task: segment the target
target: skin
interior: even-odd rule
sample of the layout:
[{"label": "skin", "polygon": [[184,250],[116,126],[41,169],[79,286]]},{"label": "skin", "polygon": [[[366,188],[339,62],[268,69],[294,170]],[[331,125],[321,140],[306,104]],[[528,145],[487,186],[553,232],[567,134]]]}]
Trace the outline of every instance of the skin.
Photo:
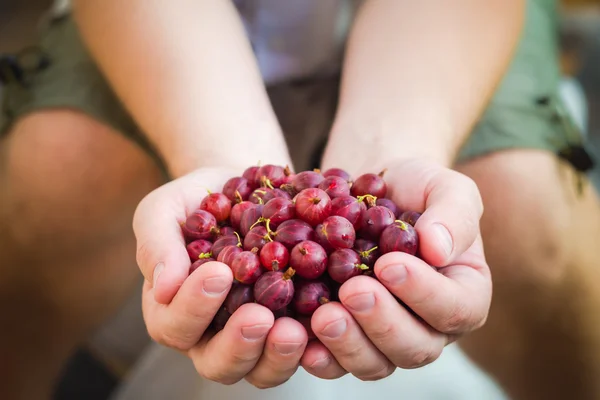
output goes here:
[{"label": "skin", "polygon": [[[9,267],[0,280],[4,301],[2,326],[14,327],[1,333],[1,350],[12,362],[0,398],[44,398],[69,351],[116,308],[135,282],[134,249],[137,245],[137,263],[144,277],[143,312],[152,339],[189,355],[201,377],[229,384],[244,379],[258,387],[275,387],[290,378],[300,364],[316,376],[333,379],[349,372],[369,381],[389,375],[395,367],[418,367],[436,359],[446,343],[486,322],[491,296],[491,282],[480,239],[481,197],[473,180],[449,168],[456,151],[486,103],[509,60],[522,21],[522,2],[497,0],[484,3],[464,0],[464,5],[444,7],[427,2],[370,1],[362,8],[350,41],[339,111],[323,163],[359,172],[375,154],[388,169],[396,202],[426,210],[417,227],[423,239],[426,262],[444,267],[438,275],[416,258],[394,253],[380,259],[375,270],[388,289],[414,308],[428,325],[418,322],[395,304],[381,284],[363,285],[361,276],[347,282],[342,289],[342,304],[323,305],[313,317],[312,326],[322,343],[308,346],[304,327],[286,317],[275,321],[267,309],[252,303],[238,309],[224,330],[214,336],[202,335],[226,295],[232,280],[230,269],[219,263],[206,263],[186,279],[189,263],[178,225],[206,194],[205,188],[219,188],[228,177],[257,162],[292,165],[239,20],[228,1],[184,1],[176,9],[161,1],[76,0],[75,16],[88,47],[122,101],[159,150],[175,180],[161,187],[158,171],[143,152],[108,127],[68,110],[38,112],[23,118],[1,145],[0,202],[0,251]],[[511,362],[529,360],[525,352],[502,360],[505,384],[516,393],[535,393],[543,384],[541,380],[526,381],[510,369]],[[366,294],[375,300],[371,314],[394,313],[394,325],[384,325],[357,307]],[[415,22],[425,17],[438,19],[433,25],[448,42],[426,35]],[[499,224],[497,213],[495,219],[483,220],[489,251],[497,255],[492,227]],[[509,326],[530,343],[538,336],[514,318]],[[521,252],[508,266],[498,256],[489,263],[512,272],[528,254]],[[417,159],[399,159],[395,150],[409,140]],[[337,338],[326,337],[332,322],[345,321],[346,330]],[[479,346],[489,349],[499,338],[480,329]],[[589,286],[577,309],[593,309],[593,291]],[[448,248],[439,240],[436,222],[446,227],[451,238]],[[408,272],[402,282],[385,281],[386,271]],[[462,168],[479,183],[488,182],[492,174],[477,175],[466,165]],[[524,154],[520,164],[527,168],[545,166]],[[399,56],[412,48],[425,49],[412,59]],[[493,355],[490,349],[479,360],[492,366]],[[58,161],[52,149],[70,150]],[[545,308],[534,303],[525,318]],[[478,63],[463,63],[470,54],[478,54]],[[483,158],[477,170],[485,171],[491,159]],[[494,190],[479,184],[486,200]],[[506,287],[519,287],[514,272]],[[101,171],[89,167],[91,159],[104,166]],[[32,243],[44,245],[43,251],[30,252]],[[392,34],[400,39],[391,43],[381,39]],[[92,273],[94,285],[80,285]],[[397,336],[411,337],[412,342],[398,343]],[[539,275],[531,274],[532,284],[540,284]],[[440,57],[448,61],[443,64],[429,62]],[[539,333],[547,325],[532,323]],[[40,156],[31,164],[31,149]],[[367,148],[362,141],[367,137],[374,139]],[[147,60],[169,60],[169,69],[162,63]],[[134,238],[128,223],[133,215]],[[519,221],[518,206],[511,213]],[[404,26],[401,36],[392,29]],[[206,146],[225,141],[228,146]],[[593,257],[583,254],[588,266]],[[452,71],[452,81],[442,77]],[[540,345],[540,354],[550,349]],[[28,384],[34,377],[39,385]]]}]

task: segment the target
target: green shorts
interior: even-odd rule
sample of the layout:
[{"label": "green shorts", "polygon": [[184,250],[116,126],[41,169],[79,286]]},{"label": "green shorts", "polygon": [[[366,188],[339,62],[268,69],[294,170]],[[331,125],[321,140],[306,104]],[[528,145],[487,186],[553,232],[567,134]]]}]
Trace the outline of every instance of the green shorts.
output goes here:
[{"label": "green shorts", "polygon": [[[555,0],[530,0],[527,7],[526,24],[519,46],[509,69],[488,107],[462,147],[458,161],[462,161],[503,149],[520,148],[541,149],[557,153],[567,145],[579,145],[582,139],[559,97],[558,88],[560,76],[558,62]],[[11,126],[19,117],[38,110],[61,107],[79,110],[111,126],[138,144],[153,157],[164,171],[164,164],[147,139],[124,109],[82,44],[76,27],[70,16],[53,20],[42,32],[39,44],[40,55],[47,57],[48,64],[38,69],[26,69],[22,81],[12,80],[4,89],[3,111],[0,117],[0,134],[9,132]],[[298,120],[298,109],[286,113],[284,103],[298,103],[288,100],[290,96],[309,98],[306,103],[314,107],[316,97],[300,93],[307,90],[317,94],[338,89],[337,76],[334,82],[317,81],[300,84],[292,82],[268,88],[274,108],[283,126],[290,113]],[[317,134],[324,137],[307,140],[307,135],[314,135],[314,115],[303,116],[311,119],[311,124],[304,124],[306,131],[289,133],[294,129],[284,129],[288,143],[296,138],[297,146],[293,146],[292,153],[296,167],[307,166],[306,161],[297,159],[320,151],[335,111],[335,103],[327,113],[318,113],[323,121]],[[305,146],[295,158],[295,149]],[[298,127],[297,123],[288,125]]]}]

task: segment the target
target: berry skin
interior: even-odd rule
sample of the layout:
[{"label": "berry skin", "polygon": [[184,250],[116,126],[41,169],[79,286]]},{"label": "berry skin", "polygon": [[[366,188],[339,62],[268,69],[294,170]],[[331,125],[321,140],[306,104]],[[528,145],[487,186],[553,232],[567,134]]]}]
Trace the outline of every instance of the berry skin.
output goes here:
[{"label": "berry skin", "polygon": [[235,284],[230,290],[223,304],[228,313],[232,314],[240,307],[244,304],[254,302],[253,287],[249,285]]},{"label": "berry skin", "polygon": [[263,271],[261,267],[259,259],[257,255],[258,250],[256,248],[251,251],[244,251],[238,254],[234,259],[231,266],[234,278],[238,282],[244,284],[254,284],[261,275]]},{"label": "berry skin", "polygon": [[297,174],[292,181],[291,184],[294,190],[298,193],[305,189],[311,188],[315,188],[325,179],[321,174],[314,171],[304,171]]},{"label": "berry skin", "polygon": [[184,226],[186,235],[190,238],[195,239],[200,239],[209,240],[218,233],[217,221],[214,215],[204,210],[197,210],[187,218]]},{"label": "berry skin", "polygon": [[318,281],[307,281],[301,283],[296,286],[293,302],[294,308],[298,313],[305,315],[311,315],[320,306],[330,301],[331,295],[330,290],[325,283]]},{"label": "berry skin", "polygon": [[231,245],[222,249],[217,257],[217,261],[221,262],[227,265],[231,268],[231,267],[236,256],[244,250],[240,247]]},{"label": "berry skin", "polygon": [[354,249],[359,255],[362,263],[370,267],[374,267],[375,261],[380,257],[380,252],[378,248],[377,243],[364,239],[357,239],[354,245]]},{"label": "berry skin", "polygon": [[343,169],[335,168],[331,168],[323,172],[323,176],[327,178],[328,177],[335,176],[339,177],[343,179],[347,182],[351,182],[351,178],[349,174],[345,171]]},{"label": "berry skin", "polygon": [[268,201],[263,208],[262,217],[269,221],[269,229],[275,229],[283,222],[289,220],[294,219],[295,215],[295,207],[293,202],[289,199],[282,197],[277,197]]},{"label": "berry skin", "polygon": [[257,303],[262,305],[268,308],[272,311],[276,311],[286,307],[290,304],[293,298],[295,289],[293,281],[291,279],[295,272],[292,268],[288,268],[287,272],[273,271],[266,272],[259,277],[254,286],[254,297]]},{"label": "berry skin", "polygon": [[259,254],[259,258],[262,265],[265,269],[275,271],[283,269],[288,266],[289,260],[289,252],[287,248],[281,243],[277,242],[269,242],[264,245]]},{"label": "berry skin", "polygon": [[360,229],[361,223],[361,217],[363,212],[367,210],[366,204],[351,196],[346,196],[344,197],[339,197],[332,200],[332,206],[331,215],[340,216],[350,221],[356,230]]},{"label": "berry skin", "polygon": [[333,252],[329,257],[327,272],[332,279],[339,283],[345,283],[348,279],[361,274],[370,268],[361,262],[361,258],[357,252],[351,249],[340,249]]},{"label": "berry skin", "polygon": [[267,232],[267,229],[263,226],[257,226],[252,228],[245,237],[243,244],[244,250],[250,251],[254,248],[261,250],[266,243],[272,240]]},{"label": "berry skin", "polygon": [[264,207],[262,204],[258,204],[253,207],[249,208],[243,212],[241,218],[239,231],[242,236],[246,236],[250,230],[259,220],[262,216],[262,212]]},{"label": "berry skin", "polygon": [[298,218],[303,220],[313,226],[320,224],[326,218],[331,215],[331,199],[323,190],[316,188],[310,188],[299,192],[295,199],[296,214]]},{"label": "berry skin", "polygon": [[379,198],[383,198],[387,193],[387,185],[383,179],[383,175],[385,174],[386,170],[384,170],[378,174],[367,173],[360,176],[353,182],[351,189],[351,194],[356,197],[367,195],[371,195]]},{"label": "berry skin", "polygon": [[375,201],[377,206],[382,206],[387,208],[394,213],[395,217],[398,218],[400,214],[400,210],[396,204],[391,200],[386,198],[379,198]]},{"label": "berry skin", "polygon": [[330,216],[324,220],[322,224],[318,225],[315,230],[317,242],[323,246],[327,250],[332,250],[342,248],[352,248],[356,237],[355,231],[353,225],[345,218],[338,216]]},{"label": "berry skin", "polygon": [[230,215],[230,220],[231,226],[235,229],[239,229],[243,212],[250,208],[254,207],[256,205],[249,201],[243,201],[243,202],[233,205]]},{"label": "berry skin", "polygon": [[275,236],[274,240],[281,243],[290,250],[297,244],[306,240],[313,240],[315,237],[315,233],[312,227],[307,223],[301,220],[294,219],[283,222],[279,225],[274,235]]},{"label": "berry skin", "polygon": [[417,253],[419,241],[417,233],[413,226],[400,220],[398,220],[386,227],[382,233],[379,242],[379,248],[382,254],[397,251],[407,253],[413,255]]},{"label": "berry skin", "polygon": [[416,224],[421,215],[422,214],[414,211],[405,211],[397,218],[408,223],[414,227]]},{"label": "berry skin", "polygon": [[286,176],[286,172],[283,167],[269,164],[261,167],[257,170],[256,175],[256,179],[261,187],[267,187],[272,189],[281,186],[285,182]]},{"label": "berry skin", "polygon": [[207,258],[211,257],[211,249],[213,245],[211,242],[204,240],[200,239],[192,242],[187,245],[186,248],[192,262],[202,258]]},{"label": "berry skin", "polygon": [[335,176],[330,176],[323,180],[317,187],[321,189],[326,192],[331,199],[339,197],[345,197],[350,195],[350,187],[347,181],[342,178]]},{"label": "berry skin", "polygon": [[381,234],[386,227],[394,222],[395,217],[392,211],[385,207],[379,206],[374,206],[365,211],[362,215],[361,226],[360,233],[362,237],[376,241],[378,241]]},{"label": "berry skin", "polygon": [[191,267],[190,265],[189,274],[190,274],[196,270],[199,267],[205,263],[213,261],[217,261],[213,258],[212,257],[208,258],[205,258],[199,259],[192,263]]},{"label": "berry skin", "polygon": [[212,246],[211,251],[213,257],[218,259],[220,252],[226,247],[231,245],[236,246],[240,246],[239,237],[235,236],[224,236],[216,240]]},{"label": "berry skin", "polygon": [[222,193],[211,193],[202,200],[200,205],[200,209],[208,212],[212,214],[218,222],[222,222],[228,219],[232,208],[232,203],[230,199]]},{"label": "berry skin", "polygon": [[321,245],[315,242],[307,240],[299,243],[293,248],[290,254],[290,266],[295,270],[297,275],[306,279],[315,279],[322,275],[326,271],[328,258],[326,252]]}]

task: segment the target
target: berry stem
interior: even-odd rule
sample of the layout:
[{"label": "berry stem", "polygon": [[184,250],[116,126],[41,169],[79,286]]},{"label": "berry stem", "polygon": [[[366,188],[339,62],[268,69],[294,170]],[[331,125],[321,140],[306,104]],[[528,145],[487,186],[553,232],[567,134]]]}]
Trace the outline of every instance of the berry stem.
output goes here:
[{"label": "berry stem", "polygon": [[283,278],[284,280],[288,280],[291,279],[295,274],[295,270],[291,267],[286,270],[287,271],[283,274]]},{"label": "berry stem", "polygon": [[385,168],[377,175],[382,178],[383,178],[383,177],[387,171],[387,168]]},{"label": "berry stem", "polygon": [[203,253],[199,254],[198,258],[201,259],[205,259],[210,258],[212,257],[212,253],[210,252],[206,253]]},{"label": "berry stem", "polygon": [[273,262],[272,260],[271,267],[273,271],[278,271],[279,269],[279,262],[275,260]]},{"label": "berry stem", "polygon": [[359,202],[367,200],[366,201],[366,203],[371,207],[375,206],[376,204],[377,197],[370,194],[366,194],[362,196],[358,196],[357,199]]},{"label": "berry stem", "polygon": [[363,264],[357,264],[356,267],[357,268],[364,271],[369,270],[369,267],[367,265]]},{"label": "berry stem", "polygon": [[319,299],[319,303],[322,305],[328,303],[329,301],[330,300],[325,297],[320,297]]},{"label": "berry stem", "polygon": [[372,252],[378,249],[378,246],[376,246],[372,248],[371,249],[360,252],[360,256],[365,257],[369,256]]},{"label": "berry stem", "polygon": [[234,233],[234,234],[237,238],[238,242],[237,247],[242,247],[242,243],[241,239],[239,235],[235,230]]},{"label": "berry stem", "polygon": [[241,195],[237,189],[235,192],[235,199],[236,203],[240,204],[243,200],[242,196]]},{"label": "berry stem", "polygon": [[399,224],[400,229],[404,230],[405,232],[408,228],[405,222],[401,220],[396,220],[395,222]]},{"label": "berry stem", "polygon": [[286,177],[287,176],[291,175],[292,172],[289,166],[290,165],[286,165],[284,169],[284,173]]},{"label": "berry stem", "polygon": [[260,223],[264,222],[267,220],[262,217],[260,217],[255,223],[250,226],[249,230],[253,229],[254,227]]},{"label": "berry stem", "polygon": [[253,247],[250,251],[255,254],[257,254],[259,251],[260,250],[256,247]]}]

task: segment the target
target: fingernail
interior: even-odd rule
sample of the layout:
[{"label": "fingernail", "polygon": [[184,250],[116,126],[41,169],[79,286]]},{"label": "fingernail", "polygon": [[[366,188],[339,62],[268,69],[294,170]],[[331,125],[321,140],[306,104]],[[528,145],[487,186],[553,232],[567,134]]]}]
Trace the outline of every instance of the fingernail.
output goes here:
[{"label": "fingernail", "polygon": [[257,340],[261,339],[266,336],[270,329],[272,325],[264,324],[259,324],[261,325],[256,325],[248,327],[241,328],[242,335],[245,339],[250,340]]},{"label": "fingernail", "polygon": [[230,285],[230,281],[224,278],[220,277],[212,277],[214,278],[209,278],[205,280],[203,284],[203,288],[204,292],[210,295],[216,295],[221,294],[228,289]]},{"label": "fingernail", "polygon": [[302,343],[276,343],[275,342],[274,347],[279,353],[283,355],[287,355],[291,354],[295,352],[301,347]]},{"label": "fingernail", "polygon": [[156,288],[159,276],[164,269],[165,267],[164,263],[161,262],[156,265],[156,266],[153,273],[153,288]]},{"label": "fingernail", "polygon": [[441,224],[437,223],[434,226],[434,230],[436,234],[438,240],[441,244],[444,251],[447,258],[452,254],[453,248],[453,240],[451,235],[447,228]]},{"label": "fingernail", "polygon": [[345,331],[347,327],[347,323],[344,317],[339,320],[332,322],[325,327],[321,332],[322,335],[329,338],[336,338],[342,335]]},{"label": "fingernail", "polygon": [[379,277],[385,283],[392,285],[397,285],[401,283],[406,279],[407,275],[407,271],[406,266],[402,265],[389,265],[380,272]]},{"label": "fingernail", "polygon": [[309,368],[315,370],[320,370],[325,368],[331,363],[331,359],[329,357],[325,357],[316,361],[309,365]]},{"label": "fingernail", "polygon": [[343,302],[344,305],[352,310],[360,312],[366,311],[370,309],[374,306],[375,302],[375,296],[371,293],[362,293],[364,294],[359,294],[351,296]]}]

